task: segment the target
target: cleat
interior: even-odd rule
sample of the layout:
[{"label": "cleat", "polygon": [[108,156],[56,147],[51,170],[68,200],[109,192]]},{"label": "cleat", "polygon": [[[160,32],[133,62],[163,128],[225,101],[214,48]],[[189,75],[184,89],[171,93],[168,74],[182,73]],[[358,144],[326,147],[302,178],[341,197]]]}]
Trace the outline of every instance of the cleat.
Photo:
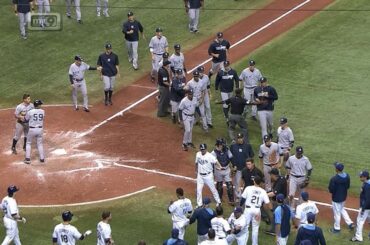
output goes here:
[{"label": "cleat", "polygon": [[104,16],[108,18],[109,17],[111,16],[108,14],[108,12],[105,13],[103,13]]},{"label": "cleat", "polygon": [[41,164],[42,163],[45,163],[45,159],[40,159]]},{"label": "cleat", "polygon": [[90,110],[89,109],[84,107],[83,110],[86,112],[90,112]]},{"label": "cleat", "polygon": [[83,21],[81,20],[76,21],[80,24],[83,24]]},{"label": "cleat", "polygon": [[104,106],[108,106],[109,103],[108,100],[105,100],[104,104],[106,105]]},{"label": "cleat", "polygon": [[113,105],[112,100],[109,100],[109,105]]},{"label": "cleat", "polygon": [[12,154],[16,155],[17,153],[16,148],[14,147],[11,148]]},{"label": "cleat", "polygon": [[264,233],[272,236],[276,236],[276,233],[273,231],[269,230],[265,230]]},{"label": "cleat", "polygon": [[348,225],[348,229],[350,230],[354,230],[354,226],[355,228],[354,223],[352,223]]},{"label": "cleat", "polygon": [[184,143],[182,146],[183,151],[188,151],[188,148],[187,144]]},{"label": "cleat", "polygon": [[349,241],[354,242],[363,242],[359,240],[356,238],[356,237],[352,237]]},{"label": "cleat", "polygon": [[31,162],[32,161],[28,158],[25,158],[24,163],[26,164],[30,164]]},{"label": "cleat", "polygon": [[75,106],[74,109],[76,111],[80,110],[79,109],[78,106]]},{"label": "cleat", "polygon": [[251,118],[253,121],[257,121],[257,120],[256,116],[252,116]]},{"label": "cleat", "polygon": [[188,143],[187,146],[192,148],[196,148],[195,147],[193,143]]},{"label": "cleat", "polygon": [[215,127],[211,124],[207,124],[208,128],[212,128],[211,129]]},{"label": "cleat", "polygon": [[67,18],[71,19],[71,15],[67,14],[66,13]]},{"label": "cleat", "polygon": [[100,12],[97,12],[97,17],[100,17],[101,16]]},{"label": "cleat", "polygon": [[339,234],[340,232],[341,231],[333,228],[331,228],[330,227],[329,232],[335,234]]}]

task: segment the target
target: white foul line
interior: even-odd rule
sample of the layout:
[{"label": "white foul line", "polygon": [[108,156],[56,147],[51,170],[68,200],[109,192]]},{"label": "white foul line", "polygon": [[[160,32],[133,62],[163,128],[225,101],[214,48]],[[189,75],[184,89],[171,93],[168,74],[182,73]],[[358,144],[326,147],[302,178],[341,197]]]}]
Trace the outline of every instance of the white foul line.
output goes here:
[{"label": "white foul line", "polygon": [[[155,91],[149,94],[138,101],[107,119],[98,124],[94,126],[88,130],[78,135],[77,138],[80,138],[85,136],[91,133],[96,129],[105,124],[109,121],[113,119],[118,116],[122,116],[124,112],[134,107],[138,104],[144,101],[159,92],[156,89]],[[230,48],[232,48],[236,46],[255,35],[268,27],[274,23],[280,20],[294,11],[311,1],[312,0],[307,0],[291,9],[282,15],[271,21],[267,24],[241,39],[237,42],[233,44]],[[209,58],[187,72],[187,74],[189,74],[193,72],[197,67],[205,64],[212,60]]]},{"label": "white foul line", "polygon": [[[189,177],[180,175],[174,174],[169,173],[151,169],[146,169],[144,168],[127,165],[123,164],[115,163],[112,165],[117,166],[132,169],[146,172],[163,175],[172,177],[186,180],[194,182],[196,182],[196,179],[194,178]],[[310,200],[313,202],[318,205],[329,207],[333,207],[332,206],[331,204]],[[345,206],[345,209],[349,211],[358,212],[358,210],[356,209],[350,208],[346,208]]]},{"label": "white foul line", "polygon": [[65,207],[87,205],[96,204],[111,201],[124,198],[130,197],[134,195],[142,193],[153,189],[157,187],[155,186],[152,186],[145,188],[135,192],[130,193],[120,196],[106,199],[94,201],[78,203],[69,204],[49,205],[19,205],[20,208],[46,208]]}]

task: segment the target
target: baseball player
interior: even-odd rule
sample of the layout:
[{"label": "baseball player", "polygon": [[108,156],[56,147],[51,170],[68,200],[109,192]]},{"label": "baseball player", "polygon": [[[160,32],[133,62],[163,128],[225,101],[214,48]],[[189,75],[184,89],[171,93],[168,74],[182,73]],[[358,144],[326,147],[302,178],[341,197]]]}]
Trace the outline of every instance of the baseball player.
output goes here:
[{"label": "baseball player", "polygon": [[330,232],[335,233],[340,233],[340,223],[342,215],[345,222],[348,226],[351,231],[355,227],[345,208],[344,207],[347,196],[348,189],[350,188],[350,177],[347,173],[343,172],[344,166],[342,163],[336,162],[334,164],[336,175],[331,178],[328,188],[332,196],[332,206],[334,218],[334,226],[330,230]]},{"label": "baseball player", "polygon": [[174,47],[175,53],[170,56],[169,59],[169,60],[171,63],[170,67],[171,67],[172,74],[175,74],[175,71],[179,69],[182,69],[185,77],[187,70],[186,68],[184,55],[181,51],[181,45],[179,44],[175,44]]},{"label": "baseball player", "polygon": [[195,164],[196,164],[197,182],[197,205],[198,207],[202,206],[202,190],[205,183],[208,186],[212,193],[217,205],[221,205],[221,201],[217,191],[214,184],[214,169],[219,166],[219,164],[215,156],[208,152],[206,144],[200,144],[200,151],[196,153]]},{"label": "baseball player", "polygon": [[266,191],[260,187],[262,180],[259,176],[255,176],[253,180],[255,185],[246,187],[241,196],[242,198],[240,202],[240,206],[243,206],[245,204],[244,214],[246,218],[247,228],[246,243],[248,240],[248,228],[250,223],[252,222],[252,245],[258,245],[258,232],[261,219],[261,208],[264,204],[268,205],[268,209],[271,210],[272,206],[269,199]]},{"label": "baseball player", "polygon": [[175,71],[175,75],[172,81],[170,89],[170,99],[171,111],[172,121],[175,125],[179,120],[178,112],[179,110],[179,105],[181,101],[184,97],[185,95],[185,91],[184,89],[186,80],[183,74],[183,70],[182,69],[178,69]]},{"label": "baseball player", "polygon": [[[215,82],[215,90],[218,90],[220,86],[220,88],[222,101],[226,101],[226,100],[231,98],[234,90],[234,82],[236,88],[239,88],[239,78],[236,71],[230,67],[230,62],[228,61],[224,61],[223,64],[224,64],[224,68],[217,73],[217,76]],[[224,103],[223,106],[223,110],[225,118],[228,119],[229,108],[228,104]]]},{"label": "baseball player", "polygon": [[200,10],[201,6],[204,11],[204,0],[184,0],[185,8],[187,15],[188,13],[189,19],[189,29],[191,33],[196,33],[198,32],[198,28],[200,12]]},{"label": "baseball player", "polygon": [[[249,67],[245,68],[240,75],[239,78],[243,83],[244,91],[244,98],[248,101],[254,101],[254,89],[257,87],[259,79],[262,78],[262,74],[261,74],[260,70],[255,67],[256,64],[254,60],[250,60],[249,63]],[[251,116],[254,121],[257,121],[256,114],[257,116],[257,106],[252,104],[251,109]]]},{"label": "baseball player", "polygon": [[106,43],[105,46],[105,52],[100,55],[97,62],[97,70],[99,67],[100,73],[100,77],[104,84],[104,90],[105,98],[104,102],[106,106],[109,105],[107,104],[112,105],[112,96],[116,75],[119,79],[120,75],[119,70],[119,61],[118,56],[114,53],[112,51],[112,46],[110,43]]},{"label": "baseball player", "polygon": [[171,62],[167,60],[165,61],[164,61],[162,66],[159,68],[158,73],[158,81],[159,99],[158,104],[157,117],[166,117],[169,113],[168,111],[170,103],[170,89],[171,81],[170,70],[169,66]]},{"label": "baseball player", "polygon": [[50,13],[50,2],[53,0],[48,1],[50,0],[37,0],[38,10],[39,15],[41,18],[40,22],[40,26],[41,28],[45,28],[46,24],[46,20],[44,15]]},{"label": "baseball player", "polygon": [[45,162],[44,152],[43,145],[43,130],[45,115],[45,111],[40,107],[43,103],[42,101],[37,99],[33,102],[34,106],[34,108],[27,112],[25,118],[29,125],[29,130],[27,139],[26,150],[25,158],[24,163],[29,164],[31,163],[30,157],[31,153],[31,145],[33,140],[36,139],[37,148],[38,148],[40,162],[43,163]]},{"label": "baseball player", "polygon": [[31,102],[31,98],[29,94],[24,94],[22,98],[23,98],[23,102],[21,103],[16,107],[14,115],[16,119],[15,132],[13,139],[11,150],[13,154],[17,154],[16,145],[18,141],[21,137],[22,133],[24,134],[24,142],[23,146],[24,152],[26,149],[27,135],[29,130],[29,126],[27,121],[25,120],[25,116],[29,110],[33,109],[34,107],[32,103]]},{"label": "baseball player", "polygon": [[138,70],[138,51],[139,35],[139,31],[141,34],[143,39],[145,40],[144,32],[144,28],[143,27],[139,21],[135,20],[134,13],[130,11],[127,13],[128,19],[125,23],[124,21],[122,31],[124,33],[126,42],[126,45],[128,53],[128,59],[130,63],[132,63],[134,70]]},{"label": "baseball player", "polygon": [[63,222],[55,226],[52,236],[53,245],[75,245],[77,239],[78,240],[83,240],[93,232],[89,230],[88,230],[82,234],[79,232],[77,228],[70,224],[70,223],[72,219],[73,215],[71,211],[65,210],[62,214],[62,218]]},{"label": "baseball player", "polygon": [[80,55],[76,55],[74,59],[75,61],[74,63],[70,65],[69,72],[69,79],[71,84],[72,90],[72,99],[75,111],[79,110],[77,102],[77,94],[78,90],[80,90],[83,96],[83,110],[86,112],[91,112],[88,108],[88,100],[86,82],[84,78],[84,74],[86,70],[96,70],[101,71],[101,68],[92,67],[85,63]]},{"label": "baseball player", "polygon": [[307,215],[308,213],[312,213],[316,215],[316,217],[319,212],[319,211],[315,203],[310,201],[309,200],[309,196],[308,192],[301,192],[301,197],[303,201],[303,202],[296,207],[295,217],[294,219],[295,227],[298,227],[304,224],[308,224],[307,219]]},{"label": "baseball player", "polygon": [[260,86],[256,87],[254,91],[255,104],[257,104],[257,110],[261,129],[262,137],[268,133],[272,139],[273,119],[274,101],[278,99],[278,95],[274,87],[268,85],[266,77],[261,77],[259,81],[260,81]]},{"label": "baseball player", "polygon": [[369,172],[365,170],[360,173],[359,178],[360,176],[360,180],[363,184],[361,189],[360,198],[360,206],[357,218],[356,229],[355,235],[350,239],[350,241],[355,242],[361,242],[363,241],[363,237],[362,233],[364,224],[366,220],[370,215],[370,181]]},{"label": "baseball player", "polygon": [[179,238],[179,230],[175,228],[173,229],[172,229],[171,233],[171,237],[165,241],[164,240],[163,245],[188,245],[188,243],[182,239]]},{"label": "baseball player", "polygon": [[300,227],[298,231],[294,245],[299,245],[304,244],[308,245],[310,244],[325,245],[327,244],[321,228],[315,225],[315,214],[311,213],[307,213],[307,218],[308,224],[306,224]]},{"label": "baseball player", "polygon": [[243,209],[240,207],[236,207],[233,212],[230,216],[228,220],[229,225],[230,224],[231,229],[231,233],[228,237],[227,235],[227,240],[228,244],[232,244],[236,239],[238,245],[246,245],[248,240],[248,227],[247,220],[244,214],[243,213]]},{"label": "baseball player", "polygon": [[[208,238],[204,241],[199,244],[200,245],[223,245],[224,243],[223,241],[219,240],[217,240],[216,233],[217,232],[213,229],[211,227],[208,231],[207,236]],[[226,243],[227,245],[227,242]]]},{"label": "baseball player", "polygon": [[101,15],[101,1],[103,1],[103,11],[102,11],[104,16],[106,17],[110,17],[108,11],[108,0],[96,0],[96,7],[97,13],[97,17],[100,17]]},{"label": "baseball player", "polygon": [[201,80],[199,76],[199,72],[195,69],[193,72],[193,77],[186,85],[186,89],[191,90],[192,90],[194,95],[194,99],[196,102],[196,111],[199,115],[202,122],[203,130],[208,133],[208,128],[207,121],[205,115],[205,110],[204,97],[207,90],[207,86],[204,82],[204,80]]},{"label": "baseball player", "polygon": [[188,218],[192,212],[193,208],[190,199],[184,197],[184,192],[182,188],[178,188],[176,189],[176,193],[178,200],[176,201],[171,201],[169,206],[168,209],[168,213],[172,214],[173,229],[178,229],[179,233],[179,234],[178,238],[182,239],[183,241],[186,227],[189,223],[189,219]]},{"label": "baseball player", "polygon": [[267,191],[271,191],[271,179],[270,172],[272,168],[280,168],[281,163],[281,159],[282,153],[281,149],[277,143],[271,141],[271,139],[269,135],[265,135],[263,138],[265,143],[260,145],[259,154],[259,158],[260,166],[263,166],[263,171],[265,178],[265,188]]},{"label": "baseball player", "polygon": [[78,23],[81,24],[83,23],[81,17],[80,0],[65,0],[66,2],[66,16],[69,18],[71,18],[71,7],[73,2],[74,4],[74,5],[76,13],[76,18]]},{"label": "baseball player", "polygon": [[212,57],[212,61],[211,68],[208,75],[210,80],[213,74],[217,74],[219,71],[224,69],[224,63],[227,59],[227,53],[230,47],[230,43],[226,40],[223,37],[223,33],[219,31],[216,35],[216,39],[211,43],[208,49],[208,54]]},{"label": "baseball player", "polygon": [[295,155],[290,156],[285,165],[287,172],[286,178],[290,180],[289,183],[289,195],[290,205],[292,208],[295,207],[293,202],[296,192],[300,193],[305,190],[303,185],[306,181],[308,183],[310,177],[312,172],[312,166],[308,158],[303,155],[303,146],[297,146]]},{"label": "baseball player", "polygon": [[15,15],[17,15],[19,19],[19,26],[21,37],[21,38],[25,40],[28,38],[27,36],[27,32],[26,28],[28,22],[29,23],[31,19],[30,12],[32,8],[32,10],[34,9],[35,1],[33,0],[11,0],[14,5],[14,11]]},{"label": "baseball player", "polygon": [[159,63],[162,58],[164,52],[168,52],[168,42],[166,37],[162,35],[162,29],[163,28],[157,27],[155,31],[156,32],[155,36],[152,37],[149,44],[149,48],[151,55],[152,64],[151,79],[152,82],[155,82],[158,70],[160,67]]},{"label": "baseball player", "polygon": [[21,245],[20,239],[19,236],[19,232],[17,222],[21,222],[26,223],[26,219],[24,217],[20,216],[17,203],[15,197],[15,193],[20,190],[16,186],[12,185],[7,188],[8,195],[2,199],[2,203],[1,204],[3,212],[3,218],[4,226],[6,231],[6,235],[2,243],[2,245],[7,245],[13,242],[16,245]]},{"label": "baseball player", "polygon": [[284,204],[285,196],[280,193],[276,195],[277,206],[278,205],[274,211],[274,221],[275,225],[276,243],[278,245],[286,245],[287,243],[291,228],[290,222],[291,218],[293,215],[292,211],[288,205]]},{"label": "baseball player", "polygon": [[207,90],[204,95],[204,99],[205,115],[207,123],[208,128],[213,128],[212,120],[211,105],[210,101],[211,97],[211,91],[210,86],[211,86],[209,77],[207,76],[209,75],[204,74],[205,68],[204,70],[204,66],[199,66],[197,69],[199,73],[199,77],[202,81],[204,85],[205,83],[207,87]]},{"label": "baseball player", "polygon": [[196,108],[196,103],[197,103],[195,99],[193,99],[193,93],[192,89],[187,91],[187,96],[182,99],[179,106],[179,115],[180,119],[184,126],[184,131],[183,142],[182,147],[184,151],[187,151],[189,147],[193,147],[192,140],[192,131],[194,123],[194,116]]},{"label": "baseball player", "polygon": [[112,218],[111,212],[109,211],[103,211],[102,215],[102,219],[97,225],[97,245],[110,245],[114,244],[114,242],[111,235],[111,228],[109,223]]},{"label": "baseball player", "polygon": [[294,144],[294,137],[293,133],[291,129],[288,125],[288,119],[285,117],[281,117],[280,120],[280,126],[277,130],[277,142],[282,151],[283,155],[283,162],[285,163],[288,159],[290,156],[290,151]]},{"label": "baseball player", "polygon": [[223,210],[222,206],[218,206],[217,208],[216,206],[216,214],[217,216],[212,219],[211,222],[212,229],[215,231],[215,237],[218,242],[218,244],[226,245],[228,244],[226,238],[231,232],[230,224],[224,219],[223,214]]},{"label": "baseball player", "polygon": [[233,186],[230,174],[231,174],[230,167],[231,162],[230,162],[233,157],[232,153],[231,152],[226,145],[226,141],[222,138],[217,138],[216,141],[215,148],[211,153],[217,160],[220,165],[220,167],[215,169],[214,174],[215,172],[216,187],[220,198],[222,201],[223,191],[223,183],[225,182],[226,183],[228,199],[229,200],[229,204],[234,205],[234,197]]}]

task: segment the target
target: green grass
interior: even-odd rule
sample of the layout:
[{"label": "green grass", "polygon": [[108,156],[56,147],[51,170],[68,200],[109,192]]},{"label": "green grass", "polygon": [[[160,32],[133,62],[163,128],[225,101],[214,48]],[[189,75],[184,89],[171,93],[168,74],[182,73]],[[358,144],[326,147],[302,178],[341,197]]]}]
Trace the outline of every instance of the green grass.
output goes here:
[{"label": "green grass", "polygon": [[[229,8],[237,9],[244,8],[257,8],[265,5],[270,0],[244,0],[231,3],[221,0],[206,1],[206,10],[201,13],[200,26],[200,33],[195,36],[187,31],[188,20],[184,10],[182,1],[165,0],[161,1],[131,0],[123,1],[115,0],[109,1],[111,18],[96,17],[96,9],[93,2],[81,2],[87,6],[81,8],[84,25],[77,24],[75,20],[67,19],[65,15],[65,0],[54,0],[51,8],[53,12],[60,12],[63,22],[63,31],[31,31],[28,41],[19,39],[18,19],[14,16],[11,5],[0,5],[0,12],[1,30],[0,45],[2,52],[2,58],[0,62],[2,69],[2,75],[0,79],[0,107],[11,107],[18,103],[23,93],[28,92],[34,97],[42,98],[47,104],[58,103],[71,103],[68,75],[69,64],[73,63],[74,54],[81,54],[88,64],[95,65],[99,54],[104,51],[104,43],[109,40],[113,46],[113,51],[117,53],[120,59],[121,77],[117,82],[117,89],[129,84],[150,70],[151,65],[148,44],[157,26],[161,26],[164,30],[163,34],[168,38],[171,52],[173,44],[178,43],[182,44],[184,51],[196,46],[211,35],[212,35],[253,12],[246,10],[240,11],[236,10],[222,11],[222,9]],[[127,13],[129,9],[135,13],[139,21],[143,24],[146,40],[141,40],[139,44],[139,60],[141,69],[136,73],[128,63],[121,26],[123,22],[127,20]],[[95,71],[88,71],[86,74],[90,103],[98,102],[103,97],[102,90],[102,85]],[[75,18],[74,9],[71,14]],[[221,10],[209,10],[217,8]]]},{"label": "green grass", "polygon": [[[112,228],[112,235],[117,244],[136,245],[138,241],[142,239],[146,240],[148,245],[157,245],[169,238],[172,227],[171,217],[167,212],[167,205],[171,199],[175,200],[174,192],[157,190],[153,190],[148,192],[125,199],[118,200],[97,205],[92,205],[69,208],[74,214],[72,224],[77,227],[81,233],[90,228],[94,233],[80,244],[96,244],[96,226],[100,219],[101,211],[106,210],[111,211],[113,218],[110,223]],[[20,212],[29,221],[24,225],[19,223],[20,237],[23,244],[38,245],[44,245],[51,244],[51,238],[54,227],[62,221],[60,215],[64,208],[22,208]],[[347,239],[351,237],[350,233],[344,228],[341,235],[335,236],[327,232],[330,223],[320,223],[324,230],[328,244],[346,244]],[[185,238],[191,245],[196,244],[196,223],[187,227]],[[259,244],[273,244],[273,237],[264,234],[263,231],[268,227],[263,223],[261,223],[259,235]],[[225,206],[225,217],[227,218],[232,211],[229,206]],[[296,234],[292,233],[288,244],[292,244]],[[4,230],[1,226],[0,233],[0,237],[4,237]],[[191,202],[195,203],[194,198]]]},{"label": "green grass", "polygon": [[[329,9],[330,11],[317,13],[314,17],[258,49],[248,56],[256,60],[258,68],[262,71],[263,75],[269,78],[270,84],[276,88],[280,98],[276,103],[274,115],[275,126],[277,129],[279,117],[283,115],[287,116],[296,140],[294,144],[303,146],[314,167],[312,184],[316,187],[326,189],[330,177],[335,174],[333,166],[333,161],[342,161],[345,165],[345,171],[352,176],[352,186],[350,190],[352,194],[358,195],[361,183],[357,176],[358,172],[369,167],[368,159],[369,155],[368,146],[370,142],[370,118],[367,93],[370,89],[368,64],[370,59],[370,53],[366,52],[370,35],[366,30],[370,20],[368,12],[356,11],[333,11],[340,9],[363,9],[367,7],[368,2],[364,0],[354,1],[335,1]],[[253,149],[257,150],[261,141],[259,124],[250,121],[249,127]],[[224,129],[224,119],[219,105],[213,105],[213,113],[217,119],[216,127]],[[247,58],[232,66],[240,73],[245,67],[247,63]],[[227,135],[226,130],[217,130],[212,136]],[[215,99],[221,100],[218,92]]]}]

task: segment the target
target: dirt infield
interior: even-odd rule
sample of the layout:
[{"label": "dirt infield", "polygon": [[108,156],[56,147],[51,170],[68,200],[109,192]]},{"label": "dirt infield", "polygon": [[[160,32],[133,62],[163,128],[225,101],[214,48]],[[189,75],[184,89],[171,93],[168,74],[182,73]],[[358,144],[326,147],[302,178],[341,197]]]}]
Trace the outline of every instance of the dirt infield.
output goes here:
[{"label": "dirt infield", "polygon": [[[1,167],[0,180],[1,189],[13,183],[21,187],[18,198],[20,204],[63,204],[98,200],[121,195],[154,185],[160,188],[174,188],[181,185],[190,193],[194,193],[195,185],[192,181],[183,177],[195,178],[193,160],[195,151],[183,152],[181,148],[182,131],[167,120],[158,120],[155,116],[156,105],[154,98],[150,98],[121,116],[115,118],[83,137],[78,138],[82,133],[155,90],[155,88],[148,80],[148,74],[140,80],[116,93],[114,97],[114,106],[106,107],[101,103],[93,106],[90,113],[72,110],[72,107],[46,107],[45,144],[47,163],[43,165],[39,164],[37,159],[33,158],[30,166],[22,163],[24,156],[18,143],[19,155],[12,155],[10,151],[11,140],[14,128],[13,110],[0,110],[0,150]],[[252,51],[293,27],[329,4],[332,0],[309,1],[299,9],[313,11],[296,11],[268,26],[231,50],[229,59],[233,62],[245,57]],[[262,11],[258,11],[224,31],[224,35],[232,44],[269,23],[304,1],[292,0],[275,0]],[[189,66],[193,67],[207,59],[207,49],[212,37],[206,42],[186,54]],[[330,203],[328,193],[316,190],[310,190],[312,199]],[[156,170],[176,175],[170,176],[152,172],[145,172],[144,169]],[[357,208],[357,200],[350,199],[347,206]],[[143,169],[130,169],[129,166],[135,166]],[[207,70],[210,64],[205,64]],[[33,151],[33,156],[38,155]],[[326,215],[332,215],[325,211]]]}]

